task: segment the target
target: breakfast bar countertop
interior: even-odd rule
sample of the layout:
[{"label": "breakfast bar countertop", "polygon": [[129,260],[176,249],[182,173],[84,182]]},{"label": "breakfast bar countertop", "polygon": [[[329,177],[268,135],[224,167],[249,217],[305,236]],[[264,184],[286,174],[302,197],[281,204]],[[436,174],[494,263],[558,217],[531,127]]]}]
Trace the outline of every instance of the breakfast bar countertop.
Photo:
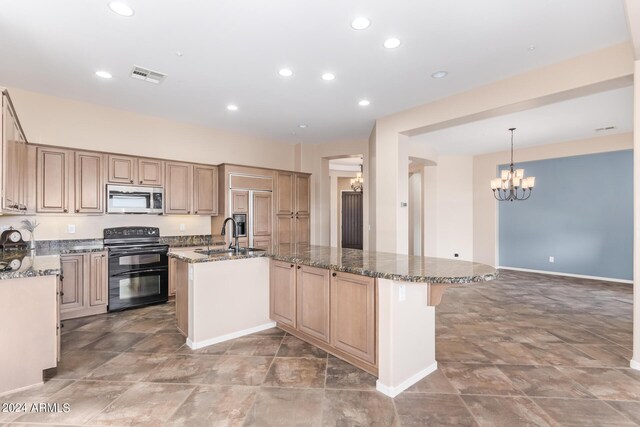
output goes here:
[{"label": "breakfast bar countertop", "polygon": [[372,252],[353,249],[343,249],[332,247],[313,245],[295,248],[288,245],[280,245],[269,251],[236,255],[232,254],[216,254],[208,255],[192,251],[187,251],[176,253],[169,252],[169,256],[191,263],[209,262],[261,257],[267,256],[276,260],[345,272],[371,277],[408,282],[448,284],[460,284],[489,281],[497,278],[498,273],[496,269],[484,264],[466,261],[380,252]]},{"label": "breakfast bar countertop", "polygon": [[4,252],[0,253],[0,280],[42,276],[56,275],[61,274],[61,268],[60,257],[57,255],[42,255],[26,251],[17,251],[13,252]]}]

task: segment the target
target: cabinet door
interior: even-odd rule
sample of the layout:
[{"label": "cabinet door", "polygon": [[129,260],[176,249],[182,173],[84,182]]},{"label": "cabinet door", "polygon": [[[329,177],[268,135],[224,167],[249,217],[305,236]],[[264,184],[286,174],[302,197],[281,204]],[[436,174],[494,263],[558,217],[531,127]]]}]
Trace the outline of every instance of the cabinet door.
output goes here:
[{"label": "cabinet door", "polygon": [[169,273],[168,296],[175,296],[176,292],[177,282],[178,278],[176,269],[178,260],[175,258],[169,258],[168,263]]},{"label": "cabinet door", "polygon": [[19,133],[16,129],[17,123],[13,112],[9,106],[7,98],[3,94],[2,126],[3,124],[2,145],[2,184],[2,209],[5,211],[19,211],[19,204],[18,200],[19,196],[18,190],[19,164],[17,161],[19,142],[17,137]]},{"label": "cabinet door", "polygon": [[85,307],[84,288],[84,255],[65,255],[60,257],[62,273],[61,280],[61,293],[60,306],[61,318],[64,319],[74,317],[72,312],[81,310]]},{"label": "cabinet door", "polygon": [[218,213],[217,205],[218,201],[217,189],[218,185],[217,180],[218,174],[217,167],[195,165],[193,166],[194,174],[194,213],[200,215],[217,215]]},{"label": "cabinet door", "polygon": [[276,215],[276,245],[291,245],[295,243],[294,238],[294,217],[289,214],[284,215]]},{"label": "cabinet door", "polygon": [[271,261],[270,282],[270,316],[272,320],[288,325],[292,327],[296,327],[296,275],[295,265],[287,262],[275,261]]},{"label": "cabinet door", "polygon": [[300,265],[297,266],[297,328],[302,332],[328,343],[329,341],[329,328],[330,310],[329,306],[330,296],[330,283],[329,270]]},{"label": "cabinet door", "polygon": [[147,159],[138,159],[138,183],[142,185],[146,185],[162,187],[163,183],[163,162],[159,160]]},{"label": "cabinet door", "polygon": [[266,237],[262,236],[263,237],[255,237],[254,240],[252,247],[260,249],[271,250],[272,246],[272,242],[271,237],[267,236]]},{"label": "cabinet door", "polygon": [[75,213],[102,213],[104,210],[104,185],[103,158],[102,154],[86,152],[75,152]]},{"label": "cabinet door", "polygon": [[70,188],[69,181],[70,163],[72,160],[71,152],[63,149],[38,147],[37,152],[37,208],[37,212],[48,213],[64,213],[68,212],[69,206]]},{"label": "cabinet door", "polygon": [[295,219],[295,242],[297,246],[302,246],[310,244],[310,219],[309,215],[298,215]]},{"label": "cabinet door", "polygon": [[249,192],[244,190],[232,190],[231,194],[232,204],[232,213],[249,213]]},{"label": "cabinet door", "polygon": [[136,180],[136,159],[132,157],[113,155],[108,155],[108,183],[133,184]]},{"label": "cabinet door", "polygon": [[375,341],[376,337],[375,304],[375,279],[363,276],[339,272],[334,272],[331,278],[331,345],[338,349],[350,354],[369,363],[375,364],[376,360]]},{"label": "cabinet door", "polygon": [[297,174],[295,180],[295,194],[296,208],[295,206],[296,215],[310,215],[310,176],[306,175]]},{"label": "cabinet door", "polygon": [[192,177],[192,166],[184,163],[180,163],[166,162],[165,181],[165,213],[170,214],[191,214]]},{"label": "cabinet door", "polygon": [[272,233],[272,197],[271,193],[257,192],[253,194],[253,236],[270,236]]},{"label": "cabinet door", "polygon": [[108,305],[108,260],[105,252],[89,253],[90,266],[89,269],[89,305],[91,306]]},{"label": "cabinet door", "polygon": [[189,301],[188,290],[189,292],[188,271],[189,265],[187,262],[176,260],[175,268],[176,288],[176,314],[177,326],[179,330],[183,335],[188,336],[189,332]]},{"label": "cabinet door", "polygon": [[276,206],[275,210],[277,214],[290,214],[294,213],[294,193],[293,189],[294,185],[294,174],[290,172],[278,172],[276,182]]}]

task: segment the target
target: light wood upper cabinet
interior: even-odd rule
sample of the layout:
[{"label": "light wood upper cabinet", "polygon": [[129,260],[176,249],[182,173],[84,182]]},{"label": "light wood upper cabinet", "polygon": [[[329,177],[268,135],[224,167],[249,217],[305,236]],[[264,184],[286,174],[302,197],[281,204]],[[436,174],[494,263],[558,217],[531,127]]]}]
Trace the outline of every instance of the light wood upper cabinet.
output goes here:
[{"label": "light wood upper cabinet", "polygon": [[296,208],[295,206],[296,215],[310,215],[310,178],[308,175],[296,174],[295,183],[295,196]]},{"label": "light wood upper cabinet", "polygon": [[276,179],[276,205],[275,210],[276,214],[290,214],[294,213],[294,186],[295,174],[290,172],[286,172],[278,171]]},{"label": "light wood upper cabinet", "polygon": [[295,265],[290,263],[272,260],[271,262],[270,283],[270,315],[271,319],[296,328],[296,272]]},{"label": "light wood upper cabinet", "polygon": [[310,217],[307,215],[300,215],[295,217],[295,242],[298,247],[306,245],[310,245]]},{"label": "light wood upper cabinet", "polygon": [[192,191],[193,189],[192,180],[192,165],[184,163],[165,162],[165,213],[170,214],[191,214]]},{"label": "light wood upper cabinet", "polygon": [[218,198],[217,194],[218,186],[218,168],[213,166],[193,165],[194,177],[194,205],[193,209],[195,214],[200,215],[218,215]]},{"label": "light wood upper cabinet", "polygon": [[108,303],[108,259],[105,252],[100,252],[96,253],[91,253],[88,255],[90,264],[89,271],[90,276],[89,281],[89,306],[93,307],[102,305],[106,306]]},{"label": "light wood upper cabinet", "polygon": [[301,265],[297,266],[297,326],[300,331],[328,343],[330,339],[330,270]]},{"label": "light wood upper cabinet", "polygon": [[140,158],[137,163],[137,180],[138,184],[162,187],[163,183],[163,162],[159,160]]},{"label": "light wood upper cabinet", "polygon": [[249,213],[249,191],[243,190],[232,190],[231,194],[232,204],[232,213]]},{"label": "light wood upper cabinet", "polygon": [[1,196],[0,207],[1,213],[16,214],[33,213],[32,203],[34,190],[28,185],[30,181],[29,173],[36,175],[29,160],[30,154],[16,114],[10,102],[8,94],[5,90],[2,95],[1,125],[2,129],[0,148],[0,192]]},{"label": "light wood upper cabinet", "polygon": [[333,272],[331,279],[331,345],[338,349],[369,363],[376,364],[376,358],[375,279],[363,276],[340,272]]},{"label": "light wood upper cabinet", "polygon": [[275,227],[276,227],[276,241],[278,245],[290,245],[295,243],[294,239],[295,235],[294,220],[293,215],[287,214],[285,215],[277,215]]},{"label": "light wood upper cabinet", "polygon": [[269,192],[255,192],[253,195],[253,236],[270,236],[272,232],[272,194]]},{"label": "light wood upper cabinet", "polygon": [[73,156],[71,151],[57,148],[52,148],[38,147],[37,152],[37,204],[36,208],[37,212],[48,213],[64,213],[69,212],[70,192],[70,183],[69,178]]},{"label": "light wood upper cabinet", "polygon": [[75,213],[100,213],[104,212],[104,169],[103,171],[104,157],[102,154],[89,152],[75,152]]},{"label": "light wood upper cabinet", "polygon": [[108,183],[130,184],[134,184],[136,177],[136,158],[133,157],[114,155],[109,154],[108,157]]}]

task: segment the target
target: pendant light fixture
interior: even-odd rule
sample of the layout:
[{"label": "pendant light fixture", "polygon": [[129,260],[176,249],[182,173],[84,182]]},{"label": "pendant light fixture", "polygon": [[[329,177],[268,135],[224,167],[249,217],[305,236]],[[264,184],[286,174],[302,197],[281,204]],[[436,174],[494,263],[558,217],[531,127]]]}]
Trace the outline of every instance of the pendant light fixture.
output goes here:
[{"label": "pendant light fixture", "polygon": [[491,188],[495,198],[499,201],[516,201],[527,200],[530,196],[535,183],[535,177],[524,178],[524,169],[514,169],[513,154],[513,136],[516,128],[510,128],[511,136],[511,155],[510,170],[501,170],[501,176],[491,180]]},{"label": "pendant light fixture", "polygon": [[357,172],[356,177],[351,179],[351,186],[352,190],[358,192],[362,192],[363,190],[363,180],[362,175],[363,165],[361,162],[360,167],[360,172]]}]

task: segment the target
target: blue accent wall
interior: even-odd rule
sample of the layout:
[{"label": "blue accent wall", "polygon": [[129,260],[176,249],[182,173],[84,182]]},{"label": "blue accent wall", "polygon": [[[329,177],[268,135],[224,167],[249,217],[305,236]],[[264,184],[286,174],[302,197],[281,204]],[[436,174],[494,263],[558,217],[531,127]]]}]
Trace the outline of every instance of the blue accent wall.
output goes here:
[{"label": "blue accent wall", "polygon": [[[632,280],[633,244],[633,150],[612,152],[519,163],[515,167],[525,169],[525,176],[536,176],[535,189],[527,201],[499,202],[499,266]],[[497,170],[508,169],[508,165],[501,165]],[[554,263],[549,262],[550,255],[556,258]]]}]

